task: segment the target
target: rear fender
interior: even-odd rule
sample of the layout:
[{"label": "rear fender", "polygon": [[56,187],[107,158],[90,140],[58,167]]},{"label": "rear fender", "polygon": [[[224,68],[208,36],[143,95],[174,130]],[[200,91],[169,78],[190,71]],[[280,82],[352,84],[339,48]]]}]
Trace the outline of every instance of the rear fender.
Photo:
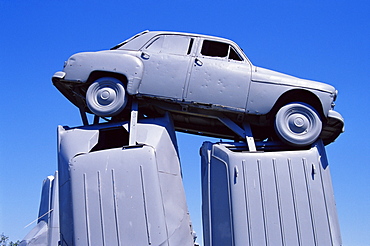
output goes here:
[{"label": "rear fender", "polygon": [[65,80],[83,83],[87,83],[90,74],[96,71],[114,73],[124,75],[127,79],[127,91],[130,95],[137,94],[141,82],[143,71],[143,64],[140,59],[132,55],[120,53],[116,51],[104,51],[100,52],[85,52],[76,54],[70,57],[63,71],[66,73]]}]

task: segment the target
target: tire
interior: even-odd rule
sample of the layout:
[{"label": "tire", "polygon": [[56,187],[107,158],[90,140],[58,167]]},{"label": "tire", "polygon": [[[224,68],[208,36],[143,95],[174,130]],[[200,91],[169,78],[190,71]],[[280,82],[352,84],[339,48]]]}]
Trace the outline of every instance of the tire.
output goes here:
[{"label": "tire", "polygon": [[311,145],[319,136],[321,132],[322,128],[322,122],[319,115],[315,109],[309,105],[304,103],[299,102],[295,102],[286,105],[279,109],[275,117],[275,123],[274,121],[275,130],[280,139],[290,145],[295,146],[301,147]]},{"label": "tire", "polygon": [[121,81],[115,78],[111,77],[103,77],[94,81],[89,87],[86,94],[86,102],[88,107],[92,113],[96,115],[101,117],[105,117],[114,116],[118,114],[124,109],[126,105],[128,100],[128,96],[126,92],[125,88]]}]

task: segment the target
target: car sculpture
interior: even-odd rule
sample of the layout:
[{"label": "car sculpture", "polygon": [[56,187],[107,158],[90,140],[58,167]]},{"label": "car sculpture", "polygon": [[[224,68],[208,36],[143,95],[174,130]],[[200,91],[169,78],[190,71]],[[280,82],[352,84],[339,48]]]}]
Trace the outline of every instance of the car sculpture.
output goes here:
[{"label": "car sculpture", "polygon": [[63,95],[84,112],[92,113],[97,116],[120,120],[130,115],[125,108],[129,108],[132,100],[137,100],[142,117],[168,112],[172,114],[176,129],[193,133],[229,138],[237,138],[224,122],[230,122],[243,128],[245,122],[250,124],[254,137],[261,140],[278,136],[281,140],[293,146],[308,146],[321,136],[326,145],[336,139],[343,130],[344,124],[342,116],[334,110],[334,102],[337,97],[337,90],[331,85],[314,81],[302,79],[259,67],[254,66],[237,44],[227,39],[211,36],[176,32],[154,31],[144,31],[108,50],[93,52],[85,52],[74,54],[65,62],[63,71],[56,72],[51,80]]}]

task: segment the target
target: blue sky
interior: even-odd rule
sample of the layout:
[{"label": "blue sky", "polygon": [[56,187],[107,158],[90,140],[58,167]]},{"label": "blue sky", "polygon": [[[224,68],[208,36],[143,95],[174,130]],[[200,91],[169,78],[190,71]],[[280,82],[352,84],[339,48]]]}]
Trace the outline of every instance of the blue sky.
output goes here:
[{"label": "blue sky", "polygon": [[[57,164],[56,131],[57,125],[79,126],[81,122],[77,109],[51,85],[51,76],[62,68],[64,60],[76,52],[108,49],[142,30],[172,30],[215,35],[232,39],[242,47],[253,64],[304,78],[322,81],[334,85],[339,91],[336,109],[345,117],[346,131],[337,141],[327,147],[342,237],[343,245],[370,245],[370,156],[367,141],[370,137],[368,126],[370,119],[370,81],[370,2],[366,0],[338,1],[233,1],[115,1],[111,0],[101,1],[34,1],[0,0],[0,81],[1,85],[0,158],[1,177],[0,182],[0,233],[4,232],[12,240],[22,239],[33,227],[23,228],[37,217],[42,180],[55,172]],[[189,208],[196,231],[201,235],[200,206],[200,159],[198,152],[202,142],[209,139],[178,133],[178,139]]]}]

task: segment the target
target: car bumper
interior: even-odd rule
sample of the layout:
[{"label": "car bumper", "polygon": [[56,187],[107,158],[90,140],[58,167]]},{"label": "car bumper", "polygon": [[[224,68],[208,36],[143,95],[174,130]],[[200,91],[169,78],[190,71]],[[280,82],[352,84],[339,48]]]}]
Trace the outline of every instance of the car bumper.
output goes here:
[{"label": "car bumper", "polygon": [[81,109],[86,111],[89,112],[88,108],[86,106],[85,100],[85,96],[83,90],[80,89],[82,84],[80,83],[76,83],[75,81],[71,81],[65,80],[66,73],[63,71],[58,71],[53,75],[52,80],[54,86],[71,102],[76,106]]},{"label": "car bumper", "polygon": [[320,137],[323,141],[325,145],[330,144],[330,143],[335,141],[340,134],[344,132],[344,120],[342,116],[337,112],[333,110],[329,110],[328,116],[327,118],[327,122],[323,127]]},{"label": "car bumper", "polygon": [[55,81],[53,80],[59,80],[64,79],[64,78],[66,74],[66,73],[62,71],[59,71],[55,73],[52,78],[53,82]]}]

